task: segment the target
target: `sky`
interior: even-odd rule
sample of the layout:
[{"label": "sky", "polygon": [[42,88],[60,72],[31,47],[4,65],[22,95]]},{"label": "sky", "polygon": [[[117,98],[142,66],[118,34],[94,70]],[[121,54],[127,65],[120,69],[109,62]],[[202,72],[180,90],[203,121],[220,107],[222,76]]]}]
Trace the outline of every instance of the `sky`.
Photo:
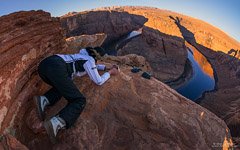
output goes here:
[{"label": "sky", "polygon": [[76,11],[78,12],[95,8],[99,7],[112,6],[124,6],[128,5],[135,6],[145,6],[156,7],[161,9],[165,9],[180,13],[189,16],[200,19],[209,23],[219,28],[229,35],[235,39],[240,42],[240,0],[0,0],[0,16],[8,14],[14,12],[22,10],[37,10],[41,9],[50,12],[54,16],[61,16],[69,12]]}]

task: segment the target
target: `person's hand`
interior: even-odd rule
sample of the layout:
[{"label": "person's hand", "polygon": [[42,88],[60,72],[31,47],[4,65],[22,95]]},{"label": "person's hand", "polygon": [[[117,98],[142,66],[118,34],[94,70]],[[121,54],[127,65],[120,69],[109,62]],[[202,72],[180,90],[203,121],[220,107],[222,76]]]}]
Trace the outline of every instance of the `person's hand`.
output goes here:
[{"label": "person's hand", "polygon": [[117,75],[119,73],[118,69],[114,68],[113,68],[109,70],[109,74],[112,75]]},{"label": "person's hand", "polygon": [[116,68],[119,72],[119,66],[117,65],[112,65],[112,68]]},{"label": "person's hand", "polygon": [[106,70],[110,70],[114,68],[116,68],[118,71],[119,69],[118,65],[113,65],[111,66],[106,66]]},{"label": "person's hand", "polygon": [[109,70],[112,69],[112,65],[110,68],[110,66],[106,66],[105,69],[105,70]]}]

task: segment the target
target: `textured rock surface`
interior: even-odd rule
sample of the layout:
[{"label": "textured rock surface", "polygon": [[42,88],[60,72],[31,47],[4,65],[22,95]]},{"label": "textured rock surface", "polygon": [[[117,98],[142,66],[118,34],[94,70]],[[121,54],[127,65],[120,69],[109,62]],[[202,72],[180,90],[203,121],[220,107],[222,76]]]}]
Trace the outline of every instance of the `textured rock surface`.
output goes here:
[{"label": "textured rock surface", "polygon": [[37,75],[36,70],[37,64],[45,57],[54,53],[58,53],[64,49],[65,42],[59,20],[55,18],[51,18],[49,13],[41,11],[31,11],[27,12],[19,12],[15,13],[5,16],[0,17],[0,66],[1,70],[0,75],[0,128],[1,133],[5,130],[6,132],[9,131],[15,121],[17,120],[17,125],[21,125],[21,119],[23,114],[19,113],[21,108],[26,110],[28,106],[24,105],[32,98],[33,94],[36,94],[40,85],[39,78]]},{"label": "textured rock surface", "polygon": [[240,59],[228,55],[222,52],[217,52],[202,45],[198,43],[194,36],[194,34],[183,25],[181,21],[177,19],[176,25],[177,24],[185,40],[188,42],[204,55],[211,65],[214,71],[214,75],[216,83],[215,84],[215,89],[212,91],[204,93],[206,94],[198,101],[201,101],[201,105],[207,108],[223,119],[227,124],[230,129],[232,136],[236,137],[234,142],[239,146],[240,143],[238,138],[240,137],[240,122],[239,118],[240,98],[240,78],[239,74],[240,70]]},{"label": "textured rock surface", "polygon": [[[113,7],[109,8],[107,7],[79,13],[69,13],[61,18],[62,25],[67,31],[69,36],[76,35],[98,33],[102,32],[108,35],[108,39],[103,43],[110,43],[123,35],[128,33],[142,26],[145,21],[144,27],[145,29],[143,35],[132,40],[124,46],[119,54],[122,55],[133,53],[146,57],[152,67],[154,76],[162,81],[169,83],[169,82],[181,80],[183,76],[188,76],[192,72],[188,69],[189,64],[186,63],[187,53],[183,45],[183,35],[175,22],[177,17],[181,20],[181,24],[190,30],[198,43],[215,50],[220,50],[226,53],[231,49],[240,49],[240,43],[231,38],[223,32],[216,28],[202,21],[186,16],[169,11],[154,8],[144,7]],[[129,27],[124,30],[121,28],[127,23]],[[165,51],[163,48],[163,42],[165,45]],[[142,15],[147,21],[141,18]],[[152,52],[149,56],[147,52]],[[137,27],[135,26],[137,21]],[[103,28],[102,23],[105,27]]]},{"label": "textured rock surface", "polygon": [[114,62],[114,64],[125,66],[129,66],[127,67],[133,66],[138,67],[140,68],[141,66],[142,71],[146,71],[151,72],[152,70],[151,66],[150,65],[146,60],[144,57],[134,54],[127,54],[129,55],[121,56],[104,56],[103,60],[105,64],[106,63],[109,63]]},{"label": "textured rock surface", "polygon": [[106,38],[107,36],[104,34],[96,34],[92,35],[85,35],[70,37],[66,39],[67,44],[68,46],[68,50],[76,53],[82,48],[88,47],[88,46],[92,47],[101,46]]},{"label": "textured rock surface", "polygon": [[[63,130],[59,135],[59,143],[52,146],[46,136],[35,135],[31,132],[27,133],[23,131],[25,134],[25,143],[31,149],[108,149],[212,149],[213,143],[231,142],[227,127],[223,121],[210,112],[193,102],[184,98],[161,82],[153,78],[149,80],[143,78],[138,74],[130,73],[131,68],[121,66],[121,71],[119,75],[113,77],[106,83],[100,87],[96,85],[86,77],[76,79],[75,81],[81,91],[87,98],[87,105],[81,116],[73,127],[68,130]],[[52,114],[58,111],[62,104],[57,106],[50,108]],[[32,111],[26,115],[33,119],[36,115]],[[30,125],[34,124],[32,119],[27,119]]]},{"label": "textured rock surface", "polygon": [[180,38],[172,36],[167,35],[162,33],[157,30],[152,29],[147,27],[144,27],[141,35],[133,39],[127,43],[119,50],[118,51],[118,55],[124,55],[133,53],[136,54],[140,55],[146,58],[146,59],[150,64],[153,71],[153,76],[162,81],[167,82],[172,81],[178,79],[182,75],[184,71],[187,58],[187,50],[183,40]]},{"label": "textured rock surface", "polygon": [[[131,55],[127,58],[123,57],[117,58],[106,58],[105,62],[108,63],[112,61],[119,64],[124,63],[121,67],[121,73],[111,79],[101,87],[97,86],[87,78],[76,79],[75,81],[88,100],[86,108],[74,127],[68,130],[63,130],[59,135],[59,143],[56,145],[51,145],[46,135],[41,131],[37,131],[31,126],[38,122],[35,110],[32,104],[32,95],[41,94],[46,90],[46,85],[42,83],[36,73],[36,67],[39,61],[43,58],[54,53],[68,52],[65,48],[65,40],[59,22],[56,18],[51,18],[49,13],[41,11],[31,11],[29,12],[20,12],[0,17],[0,65],[1,69],[0,78],[0,126],[1,132],[10,132],[15,133],[20,141],[25,144],[31,149],[138,149],[212,149],[215,144],[226,144],[222,146],[229,146],[231,142],[229,133],[225,123],[213,114],[200,106],[188,100],[181,96],[161,82],[153,78],[149,80],[141,78],[141,73],[135,74],[131,73],[127,63],[143,66],[143,63],[147,70],[151,68],[147,62],[141,57],[135,55]],[[227,67],[230,61],[228,56],[222,55],[222,53],[209,52],[205,53],[207,57],[220,66],[219,70],[223,69],[223,76],[219,76],[219,87],[227,87],[228,91],[222,90],[224,94],[232,97],[229,90],[239,90],[239,81],[239,66],[233,71]],[[230,113],[229,122],[233,123],[240,117],[233,111],[238,110],[237,100],[231,107],[234,108]],[[62,100],[56,107],[48,110],[49,117],[56,113],[65,104]],[[27,148],[18,142],[12,137],[6,137],[13,147]],[[114,31],[113,35],[109,34],[111,38],[119,37],[124,32]],[[224,75],[228,76],[229,83],[235,86],[227,86],[226,81],[220,80]],[[150,46],[155,46],[156,42],[150,40]],[[0,148],[8,145],[1,142]],[[74,20],[71,29],[75,29]],[[238,98],[237,92],[235,93],[236,99]],[[90,26],[84,26],[91,30]],[[113,14],[120,14],[113,11]],[[236,67],[234,64],[230,67]],[[115,19],[120,20],[117,16]],[[136,24],[136,28],[140,26]],[[219,108],[223,108],[222,104]]]},{"label": "textured rock surface", "polygon": [[216,72],[217,77],[216,90],[215,90],[211,92],[207,92],[203,98],[202,97],[201,105],[207,108],[213,112],[225,121],[229,127],[231,131],[231,134],[235,137],[240,137],[240,118],[239,120],[240,114],[239,110],[240,108],[240,76],[238,76],[238,72],[240,72],[240,60],[238,59],[220,52],[216,53],[217,52],[211,53],[211,50],[201,47],[203,46],[196,45],[197,48],[206,55],[212,65],[214,65],[214,68]]},{"label": "textured rock surface", "polygon": [[174,21],[168,16],[171,16],[175,18],[178,17],[181,21],[183,26],[184,26],[193,33],[196,39],[197,43],[198,43],[206,47],[216,51],[220,50],[226,53],[230,50],[232,49],[239,50],[240,48],[240,43],[232,38],[224,32],[221,30],[203,21],[190,17],[181,14],[175,13],[171,11],[163,10],[155,8],[147,7],[115,7],[111,8],[107,8],[99,9],[100,10],[113,10],[121,12],[124,11],[129,12],[127,13],[141,15],[147,18],[149,20],[144,25],[158,30],[166,34],[172,35],[174,36],[183,37],[180,31]]},{"label": "textured rock surface", "polygon": [[84,34],[90,34],[103,33],[107,34],[107,38],[105,42],[106,44],[110,41],[115,40],[124,35],[143,26],[143,25],[147,20],[145,17],[137,15],[132,15],[126,12],[108,11],[87,11],[85,12],[75,13],[66,15],[61,17],[61,21],[63,28],[65,28],[67,33],[67,37],[74,36],[78,36]]},{"label": "textured rock surface", "polygon": [[28,150],[28,148],[21,143],[15,138],[12,136],[8,134],[9,135],[5,135],[1,137],[0,142],[0,149],[3,150]]}]

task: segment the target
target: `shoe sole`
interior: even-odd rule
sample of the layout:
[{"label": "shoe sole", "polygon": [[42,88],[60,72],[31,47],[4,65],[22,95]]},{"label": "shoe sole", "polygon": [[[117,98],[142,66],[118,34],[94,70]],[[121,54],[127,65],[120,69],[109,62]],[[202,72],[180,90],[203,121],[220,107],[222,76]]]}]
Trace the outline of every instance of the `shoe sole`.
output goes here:
[{"label": "shoe sole", "polygon": [[34,99],[33,97],[36,107],[37,105],[37,110],[39,118],[41,121],[44,121],[45,115],[41,108],[40,99],[40,97],[38,96],[34,96]]},{"label": "shoe sole", "polygon": [[57,140],[54,134],[53,128],[51,122],[50,121],[46,121],[45,123],[44,121],[44,126],[46,130],[52,144],[56,144],[57,142]]}]

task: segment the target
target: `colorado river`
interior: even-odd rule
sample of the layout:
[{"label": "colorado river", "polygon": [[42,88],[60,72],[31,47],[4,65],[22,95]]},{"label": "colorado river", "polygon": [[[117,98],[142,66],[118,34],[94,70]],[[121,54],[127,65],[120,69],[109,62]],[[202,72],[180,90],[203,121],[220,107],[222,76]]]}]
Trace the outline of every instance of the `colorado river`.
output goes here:
[{"label": "colorado river", "polygon": [[[177,92],[186,97],[194,101],[201,97],[204,92],[208,91],[213,90],[215,86],[215,82],[213,72],[213,70],[211,66],[207,60],[196,48],[192,46],[188,43],[185,44],[188,48],[188,59],[190,60],[192,67],[193,71],[193,75],[192,76],[187,82],[177,89],[176,90]],[[121,48],[124,45],[128,42],[135,37],[139,36],[142,32],[141,29],[137,31],[133,31],[127,35],[122,37],[116,42],[108,47],[109,51],[108,54],[111,55],[117,55],[117,49]]]},{"label": "colorado river", "polygon": [[189,44],[187,42],[188,50],[188,58],[191,62],[193,69],[193,75],[191,79],[185,84],[176,90],[180,93],[180,94],[194,101],[201,97],[204,92],[208,91],[213,90],[215,86],[215,82],[213,72],[213,70],[211,66],[205,57],[195,48]]}]

